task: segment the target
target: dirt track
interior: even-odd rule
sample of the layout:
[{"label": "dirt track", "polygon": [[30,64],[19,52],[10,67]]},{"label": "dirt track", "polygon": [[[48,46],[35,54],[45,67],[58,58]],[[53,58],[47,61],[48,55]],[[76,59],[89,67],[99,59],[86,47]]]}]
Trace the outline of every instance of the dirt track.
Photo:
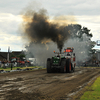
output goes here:
[{"label": "dirt track", "polygon": [[100,71],[100,69],[86,68],[77,68],[75,72],[73,73],[49,73],[49,74],[44,70],[30,71],[18,72],[6,73],[0,74],[0,100],[67,100],[69,94],[79,90],[81,86],[85,83],[89,81],[95,76],[99,75]]}]

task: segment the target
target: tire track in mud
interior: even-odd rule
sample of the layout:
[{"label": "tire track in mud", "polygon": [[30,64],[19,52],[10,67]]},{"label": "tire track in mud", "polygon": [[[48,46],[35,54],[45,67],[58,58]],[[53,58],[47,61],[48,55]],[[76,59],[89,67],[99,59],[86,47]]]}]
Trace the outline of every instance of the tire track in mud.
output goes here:
[{"label": "tire track in mud", "polygon": [[46,70],[31,71],[21,72],[22,73],[17,72],[13,73],[5,74],[0,75],[1,76],[0,85],[0,100],[19,100],[17,99],[24,100],[45,100],[63,100],[67,98],[68,98],[68,94],[72,93],[76,91],[78,91],[79,87],[80,86],[89,81],[95,76],[99,74],[100,74],[100,69],[86,68],[77,68],[75,72],[73,73],[46,73]]}]

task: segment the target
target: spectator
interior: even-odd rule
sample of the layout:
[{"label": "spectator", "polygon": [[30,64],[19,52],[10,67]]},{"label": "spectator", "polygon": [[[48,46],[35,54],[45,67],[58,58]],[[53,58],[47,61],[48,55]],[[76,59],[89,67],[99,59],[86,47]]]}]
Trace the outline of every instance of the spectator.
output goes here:
[{"label": "spectator", "polygon": [[0,59],[0,68],[2,64],[1,60]]},{"label": "spectator", "polygon": [[4,60],[4,58],[2,62],[2,67],[4,67],[4,62],[5,64]]}]

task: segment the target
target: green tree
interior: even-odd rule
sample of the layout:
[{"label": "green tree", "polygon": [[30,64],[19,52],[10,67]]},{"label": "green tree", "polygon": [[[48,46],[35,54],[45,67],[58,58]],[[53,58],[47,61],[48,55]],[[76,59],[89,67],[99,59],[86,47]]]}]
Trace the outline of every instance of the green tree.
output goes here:
[{"label": "green tree", "polygon": [[78,24],[73,24],[75,25],[72,24],[70,25],[67,26],[67,27],[69,31],[69,33],[71,36],[71,38],[79,38],[81,42],[83,39],[83,35],[86,34],[89,39],[90,40],[93,35],[91,34],[89,29],[86,27],[82,27],[82,26]]},{"label": "green tree", "polygon": [[23,59],[24,56],[25,58],[25,54],[21,54],[17,56],[18,58]]},{"label": "green tree", "polygon": [[[75,39],[78,41],[76,42],[85,43],[85,45],[82,45],[82,44],[78,46],[77,50],[79,51],[79,54],[83,53],[84,55],[83,56],[86,54],[84,53],[89,54],[87,55],[91,57],[95,54],[95,50],[93,49],[92,49],[95,45],[96,44],[93,40],[92,42],[91,39],[93,36],[91,32],[90,34],[90,30],[86,27],[82,27],[82,26],[78,24],[73,24],[75,25],[71,24],[70,26],[69,24],[67,27],[69,31],[70,37],[71,39]],[[86,53],[83,48],[83,52],[82,49],[83,46],[85,46],[86,50],[87,48]]]},{"label": "green tree", "polygon": [[12,53],[10,56],[10,61],[12,58],[13,57],[17,57]]}]

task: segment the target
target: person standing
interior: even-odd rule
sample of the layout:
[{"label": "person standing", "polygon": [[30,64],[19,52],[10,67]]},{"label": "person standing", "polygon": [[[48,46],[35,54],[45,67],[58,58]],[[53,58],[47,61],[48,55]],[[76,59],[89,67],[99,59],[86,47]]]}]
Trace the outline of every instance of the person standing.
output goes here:
[{"label": "person standing", "polygon": [[4,58],[2,62],[2,67],[4,67],[4,62],[5,64],[4,60]]},{"label": "person standing", "polygon": [[0,68],[2,63],[0,59]]}]

